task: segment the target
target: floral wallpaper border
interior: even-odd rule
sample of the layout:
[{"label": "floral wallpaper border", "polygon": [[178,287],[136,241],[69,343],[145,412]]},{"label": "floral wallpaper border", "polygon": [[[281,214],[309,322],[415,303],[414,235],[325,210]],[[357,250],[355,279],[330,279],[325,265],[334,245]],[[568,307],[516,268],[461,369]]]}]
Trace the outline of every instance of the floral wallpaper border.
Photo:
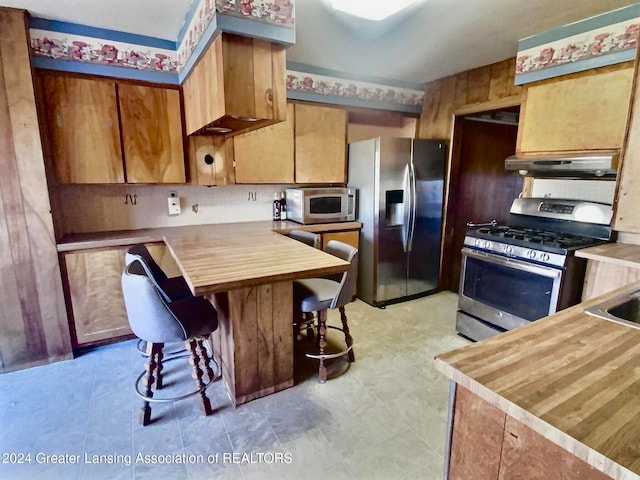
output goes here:
[{"label": "floral wallpaper border", "polygon": [[181,39],[176,42],[176,49],[170,50],[89,36],[35,28],[30,28],[31,46],[34,55],[62,60],[131,68],[157,72],[180,73],[185,66],[217,14],[232,16],[252,21],[293,29],[295,21],[294,14],[294,0],[197,0],[194,13],[190,18],[189,25]]},{"label": "floral wallpaper border", "polygon": [[294,28],[295,18],[295,0],[216,0],[216,10],[220,13],[247,19],[276,25],[287,28]]},{"label": "floral wallpaper border", "polygon": [[391,86],[342,78],[334,77],[311,73],[286,70],[286,85],[288,91],[292,91],[353,99],[362,101],[421,107],[424,96],[424,91]]},{"label": "floral wallpaper border", "polygon": [[174,50],[163,49],[85,36],[30,28],[31,46],[33,54],[62,60],[68,60],[88,63],[123,67],[169,73],[176,73],[177,69],[176,54]]},{"label": "floral wallpaper border", "polygon": [[216,16],[216,10],[213,4],[213,0],[200,0],[194,14],[191,19],[185,34],[177,47],[177,69],[180,73],[189,59],[202,38],[207,29]]},{"label": "floral wallpaper border", "polygon": [[[640,30],[640,17],[638,17],[562,38],[558,40],[546,42],[526,49],[519,49],[516,59],[516,73],[515,84],[521,84],[587,69],[594,66],[585,61],[599,59],[598,66],[624,61],[625,57],[613,55],[606,60],[605,56],[636,49]],[[554,72],[555,67],[563,67],[561,72],[558,68]]]}]

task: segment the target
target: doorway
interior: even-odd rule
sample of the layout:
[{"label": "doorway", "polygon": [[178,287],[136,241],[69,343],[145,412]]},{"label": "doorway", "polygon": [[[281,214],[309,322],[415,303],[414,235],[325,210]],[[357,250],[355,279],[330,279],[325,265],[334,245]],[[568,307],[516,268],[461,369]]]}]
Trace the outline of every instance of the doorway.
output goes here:
[{"label": "doorway", "polygon": [[498,111],[481,112],[468,115],[456,115],[454,119],[454,130],[452,139],[451,168],[448,199],[445,215],[445,224],[443,234],[443,256],[440,288],[458,292],[461,266],[461,253],[468,222],[485,223],[495,219],[500,224],[507,223],[512,201],[522,192],[523,179],[504,169],[504,160],[515,153],[517,136],[519,105]]}]

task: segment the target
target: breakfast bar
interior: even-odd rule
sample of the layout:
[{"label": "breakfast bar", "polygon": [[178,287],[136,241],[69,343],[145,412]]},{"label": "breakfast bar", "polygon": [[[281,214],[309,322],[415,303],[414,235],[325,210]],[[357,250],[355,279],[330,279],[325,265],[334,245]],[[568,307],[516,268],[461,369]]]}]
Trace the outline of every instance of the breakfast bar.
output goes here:
[{"label": "breakfast bar", "polygon": [[348,262],[267,229],[260,229],[250,223],[228,225],[212,225],[167,232],[164,237],[165,242],[192,291],[197,295],[206,295],[218,310],[219,328],[213,335],[214,355],[222,370],[222,376],[232,401],[237,405],[293,386],[293,339],[292,332],[293,310],[293,280],[345,272],[349,266]]},{"label": "breakfast bar", "polygon": [[434,366],[452,380],[450,423],[448,478],[495,478],[640,479],[640,330],[585,314],[585,309],[640,285],[632,284],[511,331],[436,357]]},{"label": "breakfast bar", "polygon": [[223,380],[235,405],[293,386],[293,311],[292,280],[345,272],[349,266],[347,262],[282,235],[293,229],[303,228],[319,233],[328,238],[338,238],[345,233],[349,237],[361,227],[357,222],[303,226],[289,221],[275,222],[267,221],[204,225],[67,235],[58,246],[68,276],[77,279],[69,285],[70,301],[74,308],[76,337],[88,341],[118,335],[122,338],[131,333],[120,295],[109,295],[109,316],[101,300],[106,286],[109,291],[120,291],[120,278],[124,265],[124,253],[129,246],[144,242],[171,277],[182,273],[194,294],[205,296],[217,307],[220,328],[213,335],[214,355],[221,368]]}]

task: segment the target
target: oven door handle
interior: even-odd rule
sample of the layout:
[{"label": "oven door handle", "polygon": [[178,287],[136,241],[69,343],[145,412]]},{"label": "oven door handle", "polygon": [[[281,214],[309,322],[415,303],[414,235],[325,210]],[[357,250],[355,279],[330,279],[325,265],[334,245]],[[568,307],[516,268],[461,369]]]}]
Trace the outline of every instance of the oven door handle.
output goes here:
[{"label": "oven door handle", "polygon": [[485,227],[493,227],[497,226],[497,222],[498,223],[496,219],[491,220],[491,221],[483,223],[467,222],[466,225],[468,228]]},{"label": "oven door handle", "polygon": [[559,278],[562,274],[562,269],[546,266],[511,258],[488,252],[483,252],[464,247],[461,251],[462,255],[489,262],[495,264],[503,266],[512,267],[524,271],[545,276],[551,278]]}]

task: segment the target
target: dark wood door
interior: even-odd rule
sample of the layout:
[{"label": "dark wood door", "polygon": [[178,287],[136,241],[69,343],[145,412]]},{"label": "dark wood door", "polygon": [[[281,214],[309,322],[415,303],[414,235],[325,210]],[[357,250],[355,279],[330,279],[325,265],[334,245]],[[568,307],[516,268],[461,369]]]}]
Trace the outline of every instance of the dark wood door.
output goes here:
[{"label": "dark wood door", "polygon": [[517,129],[516,125],[493,123],[456,117],[452,155],[451,186],[446,214],[441,284],[441,288],[457,292],[460,277],[461,255],[467,222],[488,222],[495,218],[499,223],[506,223],[512,201],[521,193],[523,179],[504,170],[504,159],[515,152]]}]

